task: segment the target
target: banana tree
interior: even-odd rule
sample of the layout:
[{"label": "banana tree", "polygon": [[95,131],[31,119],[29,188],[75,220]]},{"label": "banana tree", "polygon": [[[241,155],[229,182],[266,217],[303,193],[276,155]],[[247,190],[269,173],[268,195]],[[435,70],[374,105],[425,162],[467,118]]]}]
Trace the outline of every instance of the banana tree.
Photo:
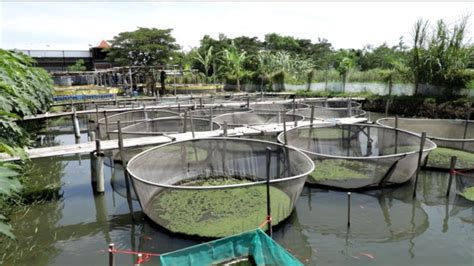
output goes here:
[{"label": "banana tree", "polygon": [[214,63],[213,46],[210,46],[206,53],[203,55],[202,56],[199,52],[195,57],[195,58],[198,62],[202,64],[204,68],[206,78],[206,82],[208,82],[208,78],[209,70],[212,64]]},{"label": "banana tree", "polygon": [[245,74],[245,70],[243,67],[245,61],[247,60],[246,51],[240,52],[235,46],[233,42],[232,44],[229,48],[224,50],[223,65],[224,70],[228,74],[236,77],[237,86],[236,90],[240,92],[240,78]]}]

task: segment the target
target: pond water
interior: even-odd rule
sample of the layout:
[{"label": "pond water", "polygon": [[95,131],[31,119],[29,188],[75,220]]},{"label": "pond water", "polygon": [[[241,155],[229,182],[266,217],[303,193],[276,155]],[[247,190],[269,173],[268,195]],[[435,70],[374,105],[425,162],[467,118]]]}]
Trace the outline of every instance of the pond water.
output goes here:
[{"label": "pond water", "polygon": [[[308,187],[304,188],[292,214],[283,224],[274,229],[274,239],[307,265],[412,265],[474,265],[474,204],[456,195],[455,181],[449,198],[445,197],[449,174],[444,172],[421,171],[416,200],[412,198],[413,183],[391,188],[352,193],[351,228],[347,229],[347,193]],[[37,178],[43,182],[62,183],[62,199],[44,203],[28,209],[19,210],[10,217],[17,240],[0,243],[0,265],[106,265],[108,261],[107,244],[113,242],[118,249],[162,253],[201,243],[203,240],[174,235],[157,226],[142,214],[139,203],[133,200],[131,208],[127,202],[123,167],[107,158],[105,167],[106,191],[101,195],[94,195],[90,181],[90,163],[88,154],[32,160],[31,165]],[[46,131],[38,140],[48,139],[47,143],[55,145],[76,143],[72,133]],[[116,265],[132,265],[136,259],[131,255],[118,254],[116,258]],[[158,264],[158,258],[153,258],[148,264]],[[87,135],[83,133],[80,142],[86,141]]]}]

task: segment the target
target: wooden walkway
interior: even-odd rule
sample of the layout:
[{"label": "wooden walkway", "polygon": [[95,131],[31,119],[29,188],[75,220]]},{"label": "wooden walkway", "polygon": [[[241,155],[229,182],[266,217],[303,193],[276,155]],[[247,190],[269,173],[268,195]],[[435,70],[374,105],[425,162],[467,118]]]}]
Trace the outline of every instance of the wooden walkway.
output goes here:
[{"label": "wooden walkway", "polygon": [[[94,151],[96,147],[94,142],[48,147],[29,149],[26,150],[30,158],[39,158],[59,156],[88,153]],[[192,133],[189,132],[162,136],[158,136],[124,139],[124,148],[131,148],[163,144],[175,141],[187,140],[192,139]],[[228,130],[228,136],[233,137],[255,135],[269,135],[279,133],[283,131],[283,124],[275,124],[277,123],[259,126],[241,127]],[[213,131],[195,132],[195,138],[218,137],[223,136],[223,130],[219,130],[217,131]],[[101,150],[111,150],[118,149],[118,140],[105,140],[101,142]],[[356,123],[365,122],[366,118],[346,118],[342,119],[338,119],[336,123]],[[20,159],[0,152],[0,161],[12,161]],[[310,121],[303,121],[298,122],[298,126],[310,125]],[[294,122],[287,122],[287,130],[294,128]],[[316,122],[315,120],[314,124],[330,124],[330,122]]]},{"label": "wooden walkway", "polygon": [[[113,113],[131,111],[135,110],[150,109],[159,109],[178,108],[178,106],[182,108],[187,108],[194,107],[200,104],[194,103],[191,104],[187,103],[164,103],[152,105],[144,105],[143,104],[133,107],[129,107],[101,108],[98,109],[99,113]],[[73,115],[72,110],[67,112],[54,112],[29,116],[25,116],[22,120],[24,121],[37,120],[60,117]],[[241,102],[225,102],[209,104],[202,104],[202,107],[237,107],[246,105],[247,104],[246,100]],[[270,97],[264,102],[250,102],[250,104],[263,104],[284,103],[288,103],[293,101],[291,100],[276,100],[272,101]],[[94,108],[90,110],[86,110],[76,111],[76,114],[81,115],[95,114],[97,112]],[[306,100],[322,100],[326,98],[301,98],[299,99],[295,99],[295,102],[302,102]],[[352,100],[358,101],[365,100],[365,98],[352,98]],[[347,100],[347,98],[330,98],[333,100]]]}]

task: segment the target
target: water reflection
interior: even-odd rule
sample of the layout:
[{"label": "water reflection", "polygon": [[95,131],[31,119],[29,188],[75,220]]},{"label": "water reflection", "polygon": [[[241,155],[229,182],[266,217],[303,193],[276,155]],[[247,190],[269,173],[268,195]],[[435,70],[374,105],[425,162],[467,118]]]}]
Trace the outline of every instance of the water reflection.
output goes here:
[{"label": "water reflection", "polygon": [[[380,243],[401,241],[423,233],[429,226],[428,217],[425,211],[421,207],[420,202],[416,200],[408,204],[381,191],[376,192],[378,193],[370,194],[353,193],[352,199],[351,224],[349,236],[352,240],[368,242],[376,242]],[[346,193],[318,190],[308,188],[307,193],[312,194],[311,201],[309,201],[307,206],[299,206],[298,212],[302,213],[303,219],[313,220],[312,224],[308,224],[308,230],[325,235],[334,235],[340,238],[346,238],[347,226],[347,204],[341,204],[341,195]]]},{"label": "water reflection", "polygon": [[[347,231],[347,193],[305,187],[291,216],[274,231],[274,239],[307,265],[366,265],[371,262],[378,265],[438,264],[471,265],[474,254],[472,249],[474,208],[473,204],[456,195],[456,185],[454,181],[450,197],[445,198],[448,173],[421,171],[417,199],[412,198],[413,184],[353,194],[351,227]],[[9,217],[18,238],[17,242],[0,240],[1,251],[0,265],[106,265],[108,255],[103,251],[109,242],[114,242],[119,249],[163,253],[201,243],[203,239],[195,239],[173,234],[157,226],[143,215],[137,201],[127,202],[127,188],[122,165],[110,163],[105,169],[106,191],[101,195],[94,195],[90,181],[90,168],[88,155],[61,157],[63,158],[34,160],[29,165],[38,185],[59,182],[64,184],[61,190],[62,198],[44,203],[26,210],[19,210]],[[117,265],[131,265],[136,259],[130,255],[117,255]],[[158,259],[153,258],[149,265],[157,264]]]}]

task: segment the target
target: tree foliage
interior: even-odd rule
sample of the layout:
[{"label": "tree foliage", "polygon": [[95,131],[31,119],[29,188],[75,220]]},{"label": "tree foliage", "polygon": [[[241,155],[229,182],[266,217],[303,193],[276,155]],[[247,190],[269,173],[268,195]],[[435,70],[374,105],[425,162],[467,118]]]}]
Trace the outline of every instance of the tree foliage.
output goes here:
[{"label": "tree foliage", "polygon": [[[51,78],[44,69],[33,67],[34,61],[25,55],[12,52],[0,49],[0,152],[26,159],[26,154],[22,147],[29,143],[28,134],[20,127],[15,123],[16,119],[26,115],[36,114],[47,110],[52,99],[53,87]],[[16,178],[20,169],[17,165],[0,162],[0,202],[4,200],[21,189],[21,185]],[[0,233],[8,236],[13,237],[10,231],[10,226],[4,223],[5,217],[0,214]]]},{"label": "tree foliage", "polygon": [[139,26],[138,30],[129,32],[121,32],[110,41],[111,45],[111,48],[109,48],[108,57],[110,61],[118,65],[129,66],[146,66],[163,65],[169,62],[169,60],[180,47],[175,43],[175,39],[171,34],[172,29],[143,28]]},{"label": "tree foliage", "polygon": [[84,71],[86,70],[85,61],[82,59],[80,59],[76,61],[74,65],[70,66],[67,67],[68,71]]},{"label": "tree foliage", "polygon": [[432,28],[429,27],[429,22],[420,19],[415,24],[413,30],[413,47],[406,62],[406,67],[402,68],[403,72],[415,85],[415,94],[418,94],[418,84],[430,84],[444,87],[448,89],[446,93],[451,94],[455,90],[464,86],[470,81],[463,78],[463,72],[468,68],[472,61],[473,51],[465,42],[466,32],[466,28],[468,24],[468,18],[464,17],[457,23],[450,27],[442,20],[437,21],[436,25]]}]

